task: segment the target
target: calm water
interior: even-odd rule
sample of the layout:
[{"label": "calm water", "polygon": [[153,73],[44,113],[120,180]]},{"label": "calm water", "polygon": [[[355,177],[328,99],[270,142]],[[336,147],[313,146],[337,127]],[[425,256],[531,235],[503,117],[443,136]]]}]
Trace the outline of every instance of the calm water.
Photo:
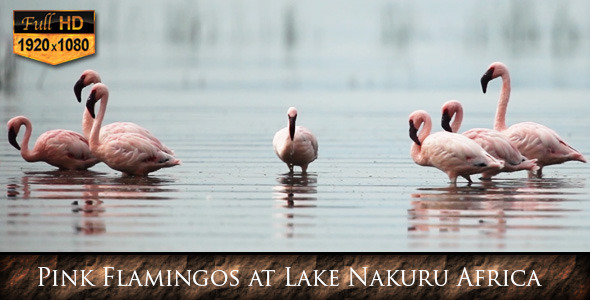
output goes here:
[{"label": "calm water", "polygon": [[[7,142],[5,133],[0,136],[0,251],[514,251],[588,251],[590,247],[590,166],[576,162],[544,168],[544,179],[528,179],[524,172],[500,175],[490,183],[459,184],[452,189],[445,174],[435,169],[416,166],[409,155],[408,116],[415,108],[428,110],[438,125],[440,106],[449,99],[461,100],[466,111],[463,128],[491,127],[501,82],[493,80],[484,96],[478,81],[490,62],[501,60],[511,69],[513,89],[506,123],[534,121],[553,128],[584,155],[590,158],[590,128],[588,98],[590,91],[590,25],[588,1],[410,1],[167,1],[118,2],[66,1],[55,4],[8,0],[0,2],[0,11],[36,9],[95,9],[97,14],[97,55],[54,67],[11,55],[12,19],[3,18],[0,27],[0,67],[0,124],[17,115],[27,115],[34,124],[33,141],[44,131],[60,128],[81,131],[82,104],[76,102],[71,88],[84,68],[98,70],[111,95],[105,122],[132,121],[150,130],[177,153],[183,164],[142,178],[124,178],[101,163],[87,172],[60,172],[45,163],[26,163]],[[299,109],[298,123],[309,128],[319,139],[319,158],[309,166],[309,175],[287,174],[288,168],[272,152],[273,133],[286,125],[286,110],[292,105]]]},{"label": "calm water", "polygon": [[[435,169],[416,166],[409,156],[410,139],[407,135],[407,115],[418,106],[433,112],[449,97],[443,93],[305,93],[299,92],[251,93],[215,93],[135,90],[111,92],[107,122],[123,119],[132,120],[148,128],[175,150],[184,165],[159,171],[146,178],[124,178],[101,163],[87,172],[61,172],[43,163],[26,163],[6,141],[0,144],[0,183],[5,191],[0,202],[1,250],[95,251],[144,250],[176,251],[211,250],[292,251],[339,250],[356,251],[435,251],[439,250],[512,251],[522,250],[551,251],[587,250],[590,246],[587,236],[590,231],[589,167],[575,162],[546,168],[545,178],[529,180],[524,172],[502,175],[490,183],[475,182],[470,188],[463,180],[454,188],[449,187],[447,176]],[[590,142],[586,137],[590,124],[585,119],[589,111],[582,106],[587,92],[514,93],[509,122],[531,119],[552,126],[587,156]],[[62,97],[33,92],[1,104],[2,122],[18,112],[27,114],[33,121],[35,138],[43,131],[55,128],[79,129],[82,107],[67,90]],[[271,143],[274,132],[286,124],[285,109],[294,102],[299,108],[299,123],[313,130],[319,139],[320,153],[318,160],[311,164],[308,175],[287,175],[287,168],[274,154]],[[464,100],[466,115],[465,128],[491,124],[497,94],[449,92]],[[556,107],[550,100],[565,94],[569,100]],[[533,111],[521,108],[538,102]]]}]

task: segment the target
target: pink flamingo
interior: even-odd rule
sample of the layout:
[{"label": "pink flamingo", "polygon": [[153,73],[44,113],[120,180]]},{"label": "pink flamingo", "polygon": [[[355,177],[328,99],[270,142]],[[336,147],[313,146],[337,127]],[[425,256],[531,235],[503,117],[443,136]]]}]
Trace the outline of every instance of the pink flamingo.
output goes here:
[{"label": "pink flamingo", "polygon": [[[411,155],[414,161],[419,165],[436,167],[447,174],[453,185],[456,184],[457,177],[461,176],[466,179],[471,184],[470,174],[488,172],[492,170],[500,170],[503,166],[503,162],[499,161],[489,154],[479,145],[474,141],[462,135],[444,131],[430,134],[432,127],[431,119],[427,112],[423,110],[417,110],[410,114],[409,119],[409,133],[410,137],[414,142],[411,148]],[[418,134],[418,129],[424,125],[421,131]]]},{"label": "pink flamingo", "polygon": [[[69,130],[58,129],[48,131],[39,136],[32,150],[29,150],[29,142],[32,132],[32,124],[29,119],[23,116],[18,116],[9,120],[7,124],[8,128],[8,139],[11,145],[21,151],[21,155],[26,161],[31,162],[43,161],[62,170],[84,170],[91,167],[100,162],[91,152],[89,148],[88,142],[84,137],[77,133]],[[26,129],[21,148],[16,139],[22,124]]]},{"label": "pink flamingo", "polygon": [[[502,134],[498,131],[492,129],[480,128],[474,128],[463,133],[463,135],[473,140],[481,146],[484,150],[497,159],[504,162],[504,168],[497,170],[490,170],[482,174],[484,179],[489,179],[500,172],[512,172],[522,170],[536,171],[540,168],[536,165],[536,159],[530,160],[523,156],[513,144]],[[451,100],[442,105],[442,118],[441,125],[447,131],[456,133],[459,131],[463,117],[463,109],[461,103],[455,100]],[[449,124],[452,118],[453,120],[452,124]]]},{"label": "pink flamingo", "polygon": [[494,129],[503,133],[518,149],[524,156],[530,159],[537,159],[538,168],[537,173],[538,178],[542,176],[542,168],[547,165],[560,164],[567,161],[574,160],[586,163],[586,159],[581,153],[569,145],[553,130],[543,125],[532,122],[524,122],[515,124],[507,128],[505,120],[507,108],[509,100],[511,88],[509,72],[507,66],[500,62],[494,62],[489,67],[481,79],[482,92],[486,93],[488,82],[500,76],[503,82],[494,122]]},{"label": "pink flamingo", "polygon": [[178,159],[159,148],[155,142],[143,135],[129,132],[109,133],[100,138],[101,125],[105,115],[109,94],[107,86],[101,83],[98,83],[93,86],[86,105],[91,117],[95,118],[94,109],[96,102],[101,101],[99,112],[94,121],[90,135],[89,143],[92,153],[111,168],[120,171],[125,175],[134,175],[145,176],[149,173],[157,170],[161,168],[172,167],[181,163]]},{"label": "pink flamingo", "polygon": [[288,126],[278,131],[273,138],[273,147],[275,152],[280,159],[288,165],[290,172],[293,172],[294,166],[300,166],[302,170],[302,173],[306,173],[308,165],[318,157],[318,143],[316,137],[306,128],[302,126],[296,126],[297,110],[293,107],[288,108]]},{"label": "pink flamingo", "polygon": [[[110,134],[121,133],[126,133],[124,132],[140,134],[151,140],[163,151],[174,156],[174,152],[169,148],[163,144],[148,130],[132,122],[115,122],[106,125],[101,128],[100,140],[101,139]],[[101,82],[101,77],[97,72],[91,69],[89,69],[84,71],[74,86],[74,92],[78,102],[81,102],[81,93],[84,87]],[[85,108],[83,112],[82,127],[84,136],[88,139],[90,138],[90,134],[94,119],[86,108]]]}]

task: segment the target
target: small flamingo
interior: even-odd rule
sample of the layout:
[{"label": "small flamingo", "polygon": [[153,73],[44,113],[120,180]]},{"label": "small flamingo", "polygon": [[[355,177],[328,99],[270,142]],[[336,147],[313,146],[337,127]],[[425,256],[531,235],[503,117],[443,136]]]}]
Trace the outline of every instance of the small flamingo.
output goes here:
[{"label": "small flamingo", "polygon": [[302,170],[302,173],[306,173],[308,165],[318,157],[318,143],[316,137],[306,128],[302,126],[296,126],[297,110],[293,107],[288,108],[288,126],[278,131],[273,138],[273,147],[275,152],[280,159],[288,165],[290,172],[293,172],[294,166],[300,166]]},{"label": "small flamingo", "polygon": [[[481,146],[484,150],[497,159],[504,162],[504,167],[500,170],[491,170],[482,174],[484,179],[488,179],[500,172],[512,172],[522,170],[536,171],[540,168],[536,165],[536,159],[530,160],[523,156],[513,144],[502,134],[496,130],[483,128],[474,128],[463,133],[463,135],[473,140]],[[441,107],[442,113],[441,125],[447,131],[457,133],[460,128],[463,116],[463,109],[461,103],[455,100],[449,100]],[[449,124],[452,118],[453,120],[452,124]]]},{"label": "small flamingo", "polygon": [[[142,135],[151,140],[163,151],[174,156],[174,152],[169,148],[163,144],[148,130],[132,122],[115,122],[103,126],[101,129],[100,139],[102,140],[106,135],[117,133],[134,133]],[[97,71],[90,69],[84,71],[74,86],[74,92],[78,102],[81,102],[81,93],[84,87],[101,82],[101,78]],[[82,122],[83,135],[88,139],[90,138],[90,134],[94,119],[86,108],[84,108]]]},{"label": "small flamingo", "polygon": [[482,93],[486,93],[488,82],[500,76],[503,82],[494,122],[494,129],[503,133],[518,149],[524,156],[530,159],[537,159],[537,164],[539,168],[536,175],[542,177],[542,168],[547,165],[560,164],[571,160],[575,160],[586,163],[586,159],[581,153],[569,145],[553,130],[543,125],[532,122],[524,122],[515,124],[507,128],[505,120],[506,116],[507,107],[509,100],[511,88],[509,72],[507,66],[500,62],[494,62],[489,67],[481,79]]},{"label": "small flamingo", "polygon": [[[29,119],[23,116],[18,116],[9,120],[7,124],[8,128],[8,139],[11,145],[21,151],[21,155],[26,161],[31,162],[43,161],[62,170],[84,170],[91,167],[100,162],[91,152],[89,148],[88,141],[81,135],[73,131],[60,129],[47,131],[38,137],[32,150],[29,150],[29,142],[32,132],[32,124]],[[16,139],[22,124],[26,129],[21,148]]]},{"label": "small flamingo", "polygon": [[107,86],[101,83],[98,83],[93,86],[86,105],[91,117],[95,118],[94,109],[96,102],[101,101],[99,112],[95,119],[92,127],[89,141],[90,149],[92,153],[111,168],[120,171],[125,175],[134,175],[145,176],[149,173],[157,170],[161,168],[172,167],[181,163],[180,160],[160,149],[154,141],[140,134],[127,132],[115,133],[110,133],[100,138],[101,125],[105,115],[109,94]]},{"label": "small flamingo", "polygon": [[[430,117],[426,111],[422,110],[417,110],[410,114],[409,119],[409,133],[410,137],[414,142],[411,147],[411,155],[414,161],[419,165],[436,167],[447,174],[452,184],[456,184],[457,177],[461,176],[466,179],[471,184],[470,174],[487,172],[503,168],[503,162],[499,161],[489,154],[480,146],[474,141],[462,135],[443,131],[430,134],[432,127],[432,122]],[[418,133],[419,128],[424,125],[421,131]]]}]

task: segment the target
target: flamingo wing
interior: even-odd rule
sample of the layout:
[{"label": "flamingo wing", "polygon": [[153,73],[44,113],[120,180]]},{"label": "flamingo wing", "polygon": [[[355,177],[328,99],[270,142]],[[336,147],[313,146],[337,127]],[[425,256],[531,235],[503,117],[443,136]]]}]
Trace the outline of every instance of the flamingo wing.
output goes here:
[{"label": "flamingo wing", "polygon": [[545,165],[558,164],[570,160],[578,160],[586,163],[586,161],[582,154],[569,145],[564,141],[559,136],[555,131],[543,125],[532,122],[524,122],[513,125],[503,132],[522,154],[530,159],[537,158],[539,165]]},{"label": "flamingo wing", "polygon": [[477,143],[487,152],[495,158],[503,160],[508,164],[513,165],[519,165],[525,158],[511,142],[502,134],[496,130],[483,128],[476,128],[464,132],[463,135],[473,140]]},{"label": "flamingo wing", "polygon": [[180,161],[160,149],[154,142],[142,135],[134,133],[121,133],[107,135],[96,152],[104,162],[112,168],[129,174],[138,175],[143,175],[161,168],[180,164]]},{"label": "flamingo wing", "polygon": [[101,140],[105,139],[106,136],[114,134],[128,133],[132,133],[141,135],[152,141],[160,150],[170,155],[174,155],[174,151],[169,148],[163,144],[148,130],[134,123],[130,122],[116,122],[105,125],[101,128],[100,137]]},{"label": "flamingo wing", "polygon": [[51,130],[44,133],[37,139],[34,150],[38,154],[43,156],[43,160],[50,164],[60,168],[71,169],[85,169],[99,162],[97,158],[90,151],[87,140],[81,135],[73,131],[67,130]]}]

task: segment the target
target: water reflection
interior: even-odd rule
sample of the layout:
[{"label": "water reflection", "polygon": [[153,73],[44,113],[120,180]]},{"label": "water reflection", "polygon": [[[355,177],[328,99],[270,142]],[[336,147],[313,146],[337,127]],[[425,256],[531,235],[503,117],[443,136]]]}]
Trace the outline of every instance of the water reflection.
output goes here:
[{"label": "water reflection", "polygon": [[[27,202],[18,202],[8,207],[7,215],[15,217],[28,217],[21,222],[35,222],[60,226],[65,217],[71,218],[74,232],[86,235],[104,234],[108,230],[103,216],[133,217],[142,216],[141,209],[151,209],[152,207],[142,203],[123,205],[110,203],[109,209],[104,205],[105,201],[114,200],[165,200],[174,198],[168,193],[176,193],[176,189],[169,187],[175,181],[171,179],[155,177],[110,177],[103,173],[88,171],[45,171],[43,172],[24,172],[22,176],[9,178],[9,182],[6,186],[6,194],[9,200],[31,200]],[[118,208],[130,206],[135,209],[130,213],[119,213]],[[27,214],[17,213],[24,208],[30,211],[39,211],[39,213]],[[68,200],[68,205],[61,204],[60,201]],[[39,202],[33,200],[44,200]],[[46,200],[56,200],[50,202]]]},{"label": "water reflection", "polygon": [[552,229],[559,230],[569,227],[560,223],[558,219],[566,219],[571,211],[583,211],[579,209],[567,208],[564,203],[572,200],[565,197],[569,195],[583,194],[575,190],[585,188],[585,181],[581,179],[545,178],[547,179],[506,179],[475,183],[471,186],[453,186],[438,188],[419,188],[416,193],[412,194],[411,208],[408,212],[409,225],[407,230],[411,238],[426,238],[429,243],[434,241],[433,234],[443,238],[442,244],[459,237],[458,233],[462,231],[476,231],[476,235],[486,238],[492,238],[497,248],[504,248],[504,240],[509,230],[525,229],[531,231]]},{"label": "water reflection", "polygon": [[316,207],[315,203],[309,202],[317,200],[317,174],[297,173],[299,174],[291,173],[287,173],[280,176],[276,179],[279,184],[272,189],[275,191],[273,198],[285,201],[283,207],[293,208],[298,207],[300,208],[305,207]]},{"label": "water reflection", "polygon": [[[279,207],[290,209],[288,213],[281,213],[276,217],[286,221],[278,226],[286,228],[286,232],[282,235],[288,238],[293,238],[295,235],[295,227],[313,226],[307,221],[314,216],[293,212],[292,209],[300,208],[316,208],[317,194],[317,174],[305,173],[285,173],[276,178],[278,184],[273,189],[274,193],[273,198],[280,201]],[[303,220],[303,222],[298,221]]]}]

